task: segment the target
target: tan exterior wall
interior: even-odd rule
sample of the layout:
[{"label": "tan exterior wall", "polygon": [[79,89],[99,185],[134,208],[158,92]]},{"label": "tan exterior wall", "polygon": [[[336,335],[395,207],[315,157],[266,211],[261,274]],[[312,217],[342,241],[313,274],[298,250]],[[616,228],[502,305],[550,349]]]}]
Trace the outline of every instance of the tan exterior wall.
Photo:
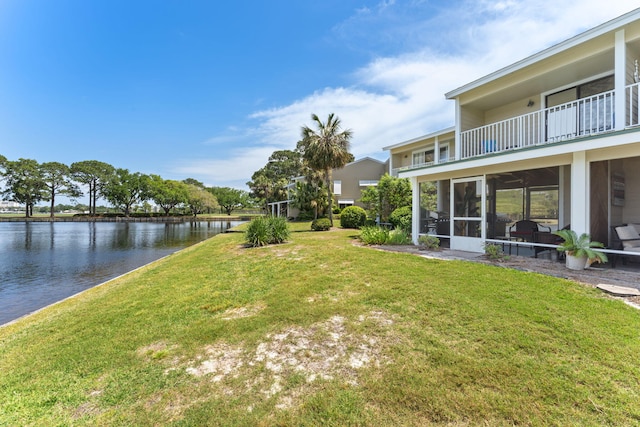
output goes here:
[{"label": "tan exterior wall", "polygon": [[378,181],[385,172],[389,172],[387,163],[383,163],[371,158],[365,158],[351,163],[340,169],[334,169],[332,173],[332,182],[341,181],[341,194],[334,194],[334,198],[336,202],[340,200],[354,200],[355,205],[362,206],[358,201],[362,196],[361,192],[365,187],[360,186],[360,181],[365,180]]}]

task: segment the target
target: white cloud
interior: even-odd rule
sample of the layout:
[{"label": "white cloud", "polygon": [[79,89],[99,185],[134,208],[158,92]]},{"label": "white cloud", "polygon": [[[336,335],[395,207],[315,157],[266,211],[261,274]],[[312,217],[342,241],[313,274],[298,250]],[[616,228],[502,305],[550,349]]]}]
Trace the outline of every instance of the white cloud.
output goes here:
[{"label": "white cloud", "polygon": [[[315,112],[322,120],[331,112],[337,114],[345,126],[353,130],[352,151],[357,158],[368,155],[382,159],[387,155],[381,151],[382,147],[416,137],[454,124],[453,102],[445,100],[444,93],[590,28],[631,10],[636,6],[634,1],[619,0],[603,7],[602,2],[592,0],[576,3],[572,0],[544,0],[536,2],[508,0],[498,2],[488,1],[468,1],[440,12],[438,16],[426,16],[421,22],[415,21],[401,28],[403,22],[397,22],[398,8],[410,7],[400,1],[381,2],[374,17],[370,10],[361,10],[338,27],[343,37],[348,36],[351,26],[358,37],[362,37],[361,20],[370,24],[391,15],[390,22],[383,30],[393,35],[392,25],[398,26],[397,31],[406,37],[408,26],[413,27],[417,38],[434,43],[412,51],[379,57],[354,72],[355,84],[349,87],[324,88],[282,107],[259,111],[250,116],[256,126],[241,133],[251,136],[246,147],[236,151],[227,159],[195,161],[178,169],[212,182],[212,185],[224,185],[228,182],[247,182],[254,171],[263,166],[272,152],[279,149],[293,149],[300,136],[300,126],[311,125],[310,115]],[[425,21],[432,25],[425,34]]]}]

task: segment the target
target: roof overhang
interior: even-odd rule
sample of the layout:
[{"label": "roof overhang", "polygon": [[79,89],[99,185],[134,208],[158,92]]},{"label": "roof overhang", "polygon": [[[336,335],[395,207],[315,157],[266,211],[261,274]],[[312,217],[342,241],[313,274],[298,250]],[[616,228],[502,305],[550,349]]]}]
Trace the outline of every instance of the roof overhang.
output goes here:
[{"label": "roof overhang", "polygon": [[483,77],[458,88],[445,94],[446,99],[453,99],[465,93],[488,83],[558,54],[593,39],[620,29],[624,26],[640,19],[640,7],[628,13],[607,22],[584,32],[544,50]]},{"label": "roof overhang", "polygon": [[421,141],[441,136],[446,134],[455,132],[455,127],[453,126],[418,137],[405,141],[384,147],[383,146],[383,150],[389,150]]}]

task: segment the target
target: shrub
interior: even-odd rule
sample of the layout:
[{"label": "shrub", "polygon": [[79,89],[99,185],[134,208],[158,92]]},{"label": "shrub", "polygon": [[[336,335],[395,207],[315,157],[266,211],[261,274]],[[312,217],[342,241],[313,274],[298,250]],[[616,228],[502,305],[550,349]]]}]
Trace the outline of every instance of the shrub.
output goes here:
[{"label": "shrub", "polygon": [[399,228],[396,228],[390,232],[386,243],[392,245],[406,245],[411,243],[410,235],[406,231]]},{"label": "shrub", "polygon": [[368,245],[380,245],[386,243],[389,237],[389,233],[388,229],[377,226],[365,226],[361,228],[361,232],[359,237],[362,242]]},{"label": "shrub", "polygon": [[259,217],[252,220],[249,224],[245,235],[245,239],[249,245],[254,247],[263,246],[270,244],[275,244],[282,243],[287,240],[290,234],[288,223],[284,217]]},{"label": "shrub", "polygon": [[278,244],[283,243],[289,238],[290,234],[289,225],[285,217],[269,217],[270,237],[269,244]]},{"label": "shrub", "polygon": [[389,222],[396,228],[402,229],[406,232],[410,232],[412,224],[412,210],[411,206],[405,206],[395,209],[391,214],[389,218]]},{"label": "shrub", "polygon": [[423,235],[419,236],[418,241],[419,245],[426,247],[427,249],[434,250],[439,248],[440,244],[440,240],[438,237],[431,235]]},{"label": "shrub", "polygon": [[364,226],[367,217],[366,213],[364,209],[358,206],[350,206],[343,209],[341,213],[340,220],[340,224],[342,228],[359,228]]},{"label": "shrub", "polygon": [[485,254],[490,260],[495,261],[503,261],[509,259],[509,256],[506,256],[503,251],[502,246],[498,244],[488,243],[484,245]]},{"label": "shrub", "polygon": [[326,231],[330,229],[331,227],[331,223],[329,219],[327,218],[319,218],[315,220],[314,220],[311,225],[311,229],[315,231]]}]

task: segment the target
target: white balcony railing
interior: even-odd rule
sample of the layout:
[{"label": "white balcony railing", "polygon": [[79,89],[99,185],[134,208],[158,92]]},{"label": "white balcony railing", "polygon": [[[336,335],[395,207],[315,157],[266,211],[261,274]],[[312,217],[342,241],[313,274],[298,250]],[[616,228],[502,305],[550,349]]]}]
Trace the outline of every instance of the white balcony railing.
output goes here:
[{"label": "white balcony railing", "polygon": [[626,100],[627,106],[626,125],[627,127],[640,126],[640,112],[639,108],[640,88],[640,83],[636,83],[631,85],[627,86],[626,91]]},{"label": "white balcony railing", "polygon": [[[596,95],[502,121],[466,131],[460,133],[461,145],[461,159],[551,143],[614,130],[614,91],[608,91]],[[638,92],[636,87],[636,106]]]},{"label": "white balcony railing", "polygon": [[[611,131],[615,130],[615,100],[614,91],[608,91],[589,97],[545,109],[466,131],[460,133],[460,159],[464,159],[523,148],[543,145]],[[626,87],[626,106],[625,127],[640,127],[640,82]],[[394,168],[391,173],[397,177],[399,172],[433,166],[435,162],[430,162]],[[447,161],[455,161],[453,157]],[[447,160],[442,160],[438,163],[443,163]]]}]

